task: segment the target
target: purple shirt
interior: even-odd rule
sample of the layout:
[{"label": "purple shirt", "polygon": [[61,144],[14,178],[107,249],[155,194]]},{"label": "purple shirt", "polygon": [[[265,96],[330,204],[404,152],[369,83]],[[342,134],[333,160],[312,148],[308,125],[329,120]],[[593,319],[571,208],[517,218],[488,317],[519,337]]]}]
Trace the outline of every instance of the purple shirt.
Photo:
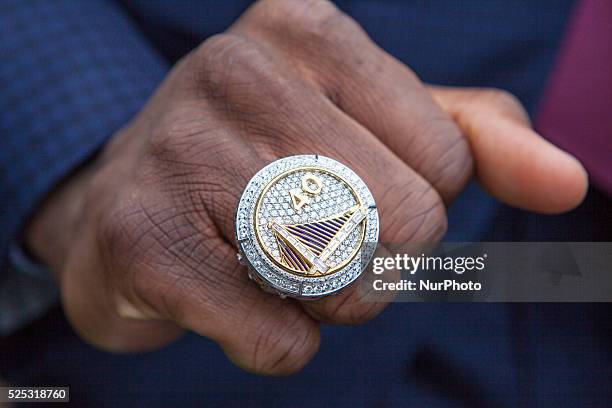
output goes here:
[{"label": "purple shirt", "polygon": [[536,124],[539,131],[552,142],[576,156],[585,166],[591,179],[591,183],[612,197],[612,0],[582,0],[576,8],[558,59],[545,92]]}]

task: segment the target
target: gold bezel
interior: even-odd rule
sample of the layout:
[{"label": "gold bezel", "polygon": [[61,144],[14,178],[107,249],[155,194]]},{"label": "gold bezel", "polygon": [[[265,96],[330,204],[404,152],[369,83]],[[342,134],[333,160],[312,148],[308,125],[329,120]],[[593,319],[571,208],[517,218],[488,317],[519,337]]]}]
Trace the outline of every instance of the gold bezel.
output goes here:
[{"label": "gold bezel", "polygon": [[292,173],[299,171],[313,171],[325,173],[337,179],[342,182],[347,186],[354,197],[359,207],[364,207],[361,199],[352,186],[347,180],[325,168],[314,166],[301,166],[284,171],[269,181],[262,191],[257,199],[253,215],[255,235],[258,243],[264,253],[273,263],[289,273],[299,276],[317,277],[330,275],[345,267],[353,260],[363,245],[367,223],[367,218],[362,222],[359,240],[353,251],[347,259],[340,264],[330,269],[324,274],[319,273],[315,274],[307,274],[287,266],[279,262],[270,252],[268,247],[264,245],[260,236],[259,228],[260,224],[258,220],[259,209],[261,205],[262,199],[269,189],[273,185],[280,179]]}]

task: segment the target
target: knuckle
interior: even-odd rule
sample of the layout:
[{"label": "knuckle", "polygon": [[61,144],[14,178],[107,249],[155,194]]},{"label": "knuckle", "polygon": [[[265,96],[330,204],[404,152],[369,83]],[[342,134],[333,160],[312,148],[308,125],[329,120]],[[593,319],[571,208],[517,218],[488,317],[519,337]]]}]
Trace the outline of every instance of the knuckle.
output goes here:
[{"label": "knuckle", "polygon": [[203,251],[196,251],[200,236],[195,234],[191,225],[169,200],[158,194],[153,197],[146,198],[148,194],[137,187],[131,189],[126,198],[118,197],[115,201],[113,208],[100,217],[97,238],[108,270],[121,285],[142,299],[153,293],[162,297],[167,294],[163,292],[168,283],[183,275],[188,277],[188,259],[196,252],[201,256]]},{"label": "knuckle", "polygon": [[416,167],[422,169],[427,173],[429,182],[442,192],[450,192],[452,197],[465,186],[472,173],[473,167],[473,158],[468,142],[455,123],[443,115],[436,115],[429,120],[424,121],[417,134],[432,142],[425,145],[426,150],[420,155],[422,162]]},{"label": "knuckle", "polygon": [[157,123],[152,129],[148,142],[149,151],[152,156],[158,158],[164,158],[175,157],[182,149],[178,148],[177,140],[188,131],[185,124],[187,122],[185,118],[190,113],[188,109],[179,104],[176,104],[170,108],[159,118]]},{"label": "knuckle", "polygon": [[[319,337],[318,328],[312,324],[305,327],[297,327],[299,323],[295,324],[287,325],[283,328],[278,327],[268,331],[260,330],[255,340],[253,349],[247,364],[251,370],[261,374],[278,375],[287,375],[295,373],[304,367],[317,351],[319,347]],[[297,318],[301,323],[302,317]]]},{"label": "knuckle", "polygon": [[438,191],[445,201],[452,199],[463,189],[473,172],[473,158],[471,149],[467,139],[457,124],[445,114],[437,109],[431,109],[420,112],[418,118],[401,125],[396,133],[405,135],[405,137],[396,139],[398,144],[394,147],[408,153],[411,167],[423,176]]},{"label": "knuckle", "polygon": [[497,88],[487,88],[481,90],[481,95],[489,102],[499,105],[507,106],[516,105],[520,105],[520,103],[516,97],[511,93],[503,89]]},{"label": "knuckle", "polygon": [[418,189],[413,185],[407,186],[401,189],[402,194],[391,193],[384,195],[393,198],[384,203],[385,218],[387,225],[383,227],[383,231],[386,235],[386,241],[392,243],[423,242],[437,242],[443,237],[447,229],[447,218],[445,206],[440,197],[431,186],[427,184]]},{"label": "knuckle", "polygon": [[129,188],[119,193],[114,197],[111,205],[98,216],[96,238],[104,258],[118,270],[125,272],[130,271],[142,264],[160,262],[164,256],[164,250],[170,247],[173,239],[180,237],[182,232],[176,228],[182,224],[177,222],[177,212],[161,195],[156,195],[156,199],[151,200],[141,187],[131,184]]},{"label": "knuckle", "polygon": [[349,34],[355,34],[361,31],[360,26],[351,18],[340,10],[330,0],[269,0],[266,5],[267,11],[266,15],[273,16],[271,27],[286,29],[289,32],[297,33],[303,39],[316,41],[319,45],[337,41],[339,35],[343,37],[349,37]]},{"label": "knuckle", "polygon": [[256,42],[244,36],[228,33],[217,35],[205,41],[194,53],[194,63],[199,74],[198,80],[199,88],[208,99],[225,99],[236,93],[242,95],[244,91],[254,87],[258,89],[272,81],[276,78],[274,66],[270,55]]},{"label": "knuckle", "polygon": [[[430,155],[439,153],[433,150],[433,147],[438,147],[438,143],[450,140],[463,140],[462,134],[454,122],[442,112],[435,111],[433,112],[424,114],[420,120],[416,121],[413,127],[408,132],[415,137],[421,137],[424,139],[431,140],[432,150],[423,152]],[[431,160],[430,156],[425,160]]]},{"label": "knuckle", "polygon": [[515,95],[508,91],[497,88],[487,88],[479,91],[481,97],[482,103],[497,111],[499,114],[506,115],[510,115],[528,120],[528,115],[521,102]]},{"label": "knuckle", "polygon": [[382,311],[382,306],[378,303],[370,302],[368,303],[361,303],[354,307],[348,308],[343,312],[338,312],[336,315],[340,323],[344,324],[353,325],[358,325],[366,323],[371,320],[375,317]]},{"label": "knuckle", "polygon": [[328,10],[312,17],[312,21],[306,23],[305,28],[305,32],[317,41],[323,41],[329,47],[345,45],[347,41],[354,41],[356,36],[363,33],[361,27],[350,17],[334,7],[334,10]]},{"label": "knuckle", "polygon": [[298,19],[302,21],[316,22],[308,19],[316,19],[339,12],[338,8],[329,0],[262,0],[259,5],[265,15],[272,17],[274,22],[279,21],[281,22],[290,19],[295,23]]},{"label": "knuckle", "polygon": [[136,190],[129,193],[130,199],[119,199],[113,209],[100,218],[97,237],[105,266],[105,272],[111,281],[125,293],[129,293],[132,299],[152,301],[151,306],[155,305],[156,309],[161,310],[160,306],[168,311],[172,306],[179,276],[188,275],[183,264],[178,262],[179,256],[185,256],[191,253],[194,241],[186,225],[178,221],[176,211],[166,204],[148,208],[143,202],[143,194]]},{"label": "knuckle", "polygon": [[357,290],[346,295],[348,297],[340,300],[340,305],[330,304],[330,310],[315,312],[321,320],[332,322],[336,324],[353,325],[358,325],[363,324],[371,320],[375,317],[382,311],[384,307],[381,303],[371,302],[363,302],[361,296]]},{"label": "knuckle", "polygon": [[200,44],[191,54],[190,61],[195,61],[201,64],[197,65],[206,65],[209,63],[213,63],[219,58],[225,57],[227,53],[231,51],[240,40],[240,37],[226,33],[217,34],[210,37]]},{"label": "knuckle", "polygon": [[[142,209],[136,207],[133,202],[129,202],[119,197],[114,203],[111,208],[101,214],[98,219],[97,237],[97,241],[101,248],[104,255],[104,259],[116,265],[132,258],[134,250],[140,238],[133,227],[134,222],[139,223],[133,219],[142,215]],[[138,194],[134,191],[133,196]]]}]

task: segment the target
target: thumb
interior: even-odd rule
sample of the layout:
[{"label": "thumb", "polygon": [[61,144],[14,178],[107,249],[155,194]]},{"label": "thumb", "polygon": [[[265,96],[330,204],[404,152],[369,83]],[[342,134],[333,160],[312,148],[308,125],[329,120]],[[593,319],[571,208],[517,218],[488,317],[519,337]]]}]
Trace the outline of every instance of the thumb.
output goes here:
[{"label": "thumb", "polygon": [[558,213],[571,210],[582,202],[587,191],[588,179],[586,171],[577,159],[548,142],[532,129],[527,114],[514,96],[501,90],[469,88],[452,88],[429,86],[428,90],[437,102],[457,123],[470,143],[475,163],[476,177],[485,190],[503,202],[519,208],[542,213]]}]

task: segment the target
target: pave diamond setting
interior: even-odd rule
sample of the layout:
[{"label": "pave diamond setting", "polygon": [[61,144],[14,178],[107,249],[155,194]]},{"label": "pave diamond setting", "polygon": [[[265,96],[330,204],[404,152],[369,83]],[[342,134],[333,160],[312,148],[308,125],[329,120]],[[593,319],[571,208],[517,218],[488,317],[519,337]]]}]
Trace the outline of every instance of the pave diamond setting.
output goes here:
[{"label": "pave diamond setting", "polygon": [[236,219],[236,230],[241,262],[251,267],[250,276],[265,288],[281,295],[299,298],[316,298],[331,294],[347,286],[357,278],[370,260],[378,241],[379,225],[378,213],[371,193],[363,181],[349,168],[334,160],[319,155],[303,155],[279,159],[259,171],[248,184],[239,202]]}]

